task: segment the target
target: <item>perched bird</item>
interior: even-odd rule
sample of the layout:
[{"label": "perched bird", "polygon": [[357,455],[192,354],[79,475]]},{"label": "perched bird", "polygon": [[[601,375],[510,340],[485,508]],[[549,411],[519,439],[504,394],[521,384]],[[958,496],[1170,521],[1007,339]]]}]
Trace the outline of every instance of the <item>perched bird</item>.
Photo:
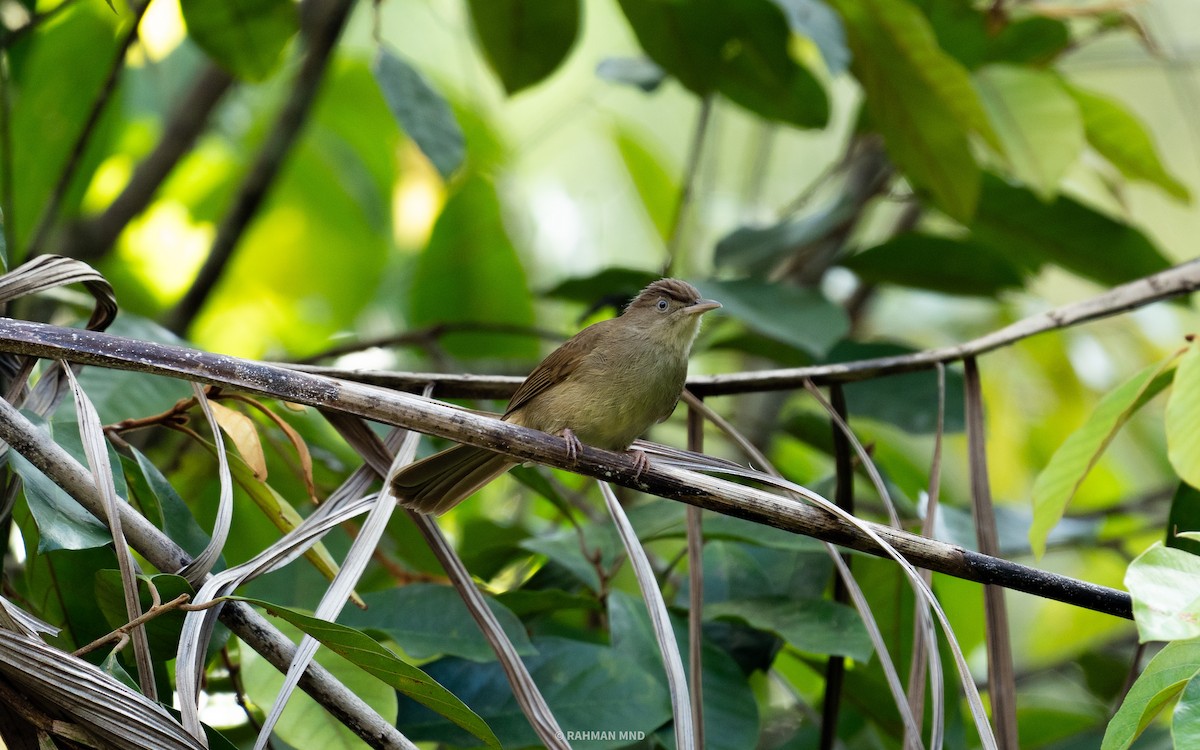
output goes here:
[{"label": "perched bird", "polygon": [[[579,332],[544,359],[514,394],[502,418],[512,423],[562,436],[574,457],[583,443],[610,450],[625,450],[654,423],[663,421],[672,413],[685,384],[688,356],[699,329],[701,313],[721,307],[720,303],[703,298],[694,286],[678,279],[660,279],[643,289],[619,317],[596,323]],[[513,458],[474,446],[458,445],[407,466],[394,477],[393,488],[402,505],[424,513],[442,514],[518,463]],[[640,451],[635,455],[640,471],[648,462]]]}]

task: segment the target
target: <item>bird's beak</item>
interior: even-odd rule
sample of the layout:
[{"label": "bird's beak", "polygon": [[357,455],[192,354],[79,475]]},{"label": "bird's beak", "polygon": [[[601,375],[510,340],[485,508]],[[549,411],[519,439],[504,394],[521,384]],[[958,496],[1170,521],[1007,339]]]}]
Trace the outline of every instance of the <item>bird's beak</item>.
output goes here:
[{"label": "bird's beak", "polygon": [[699,314],[722,307],[721,303],[714,300],[706,299],[701,299],[685,307],[684,311],[690,314]]}]

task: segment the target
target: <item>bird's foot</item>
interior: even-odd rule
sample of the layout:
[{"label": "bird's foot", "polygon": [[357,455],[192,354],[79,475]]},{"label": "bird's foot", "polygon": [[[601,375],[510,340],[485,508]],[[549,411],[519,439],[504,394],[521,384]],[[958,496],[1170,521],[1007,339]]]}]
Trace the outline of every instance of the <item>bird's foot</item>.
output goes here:
[{"label": "bird's foot", "polygon": [[570,428],[565,428],[558,434],[562,437],[566,444],[568,456],[573,463],[577,462],[580,452],[582,451],[583,445]]},{"label": "bird's foot", "polygon": [[634,482],[639,481],[642,473],[649,468],[650,464],[647,454],[640,450],[632,450],[627,452],[633,457],[635,471]]}]

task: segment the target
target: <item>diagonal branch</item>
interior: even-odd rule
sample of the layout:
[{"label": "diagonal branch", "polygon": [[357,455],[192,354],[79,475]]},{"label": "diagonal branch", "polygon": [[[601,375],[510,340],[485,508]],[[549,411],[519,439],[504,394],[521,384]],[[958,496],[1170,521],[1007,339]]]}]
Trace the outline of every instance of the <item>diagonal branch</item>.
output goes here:
[{"label": "diagonal branch", "polygon": [[[332,409],[490,449],[524,461],[533,461],[591,476],[639,490],[878,555],[882,553],[867,534],[821,510],[768,492],[697,473],[653,464],[642,472],[628,455],[585,446],[574,461],[560,438],[407,394],[232,357],[94,332],[0,318],[0,350],[111,368],[145,372],[230,387],[325,409]],[[915,565],[973,581],[994,584],[1127,618],[1131,617],[1131,602],[1127,593],[1029,567],[879,524],[870,527]]]},{"label": "diagonal branch", "polygon": [[234,82],[232,77],[217,65],[207,64],[174,111],[155,147],[136,167],[124,189],[101,214],[81,221],[72,227],[63,253],[94,263],[111,250],[117,238],[130,221],[144,210],[159,188],[183,156],[188,153],[207,124],[210,114]]}]

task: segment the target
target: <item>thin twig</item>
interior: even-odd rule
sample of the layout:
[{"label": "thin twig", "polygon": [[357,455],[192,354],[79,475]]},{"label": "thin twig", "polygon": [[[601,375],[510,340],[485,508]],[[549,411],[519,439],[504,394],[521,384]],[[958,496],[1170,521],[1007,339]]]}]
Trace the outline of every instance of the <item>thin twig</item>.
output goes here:
[{"label": "thin twig", "polygon": [[353,4],[352,0],[334,0],[327,3],[307,3],[308,9],[316,18],[303,25],[307,31],[305,56],[291,93],[250,171],[243,182],[233,205],[226,214],[218,229],[208,256],[188,292],[169,316],[166,327],[177,333],[184,333],[207,300],[224,272],[243,233],[259,209],[305,123],[330,60],[332,51],[346,21]]},{"label": "thin twig", "polygon": [[[838,383],[830,386],[831,424],[834,451],[836,483],[834,500],[838,506],[849,513],[854,514],[853,486],[854,482],[853,461],[853,451],[847,431],[841,428],[846,424],[847,410],[843,388]],[[821,728],[820,747],[824,750],[833,750],[837,740],[837,728],[845,670],[845,656],[831,655],[827,661]],[[850,605],[850,595],[842,575],[835,575],[833,583],[833,600],[839,603]],[[852,557],[847,553],[842,553],[841,557],[846,571],[850,572],[852,568]],[[834,415],[841,421],[834,421]]]},{"label": "thin twig", "polygon": [[144,0],[133,6],[133,18],[128,32],[116,51],[105,80],[98,92],[86,119],[73,145],[52,192],[43,207],[40,220],[25,253],[25,258],[31,258],[41,253],[57,218],[60,205],[75,176],[83,155],[90,142],[106,106],[116,88],[119,76],[124,67],[128,50],[138,37],[140,21],[149,5],[149,0]]},{"label": "thin twig", "polygon": [[387,348],[403,346],[417,346],[426,347],[452,333],[477,332],[522,336],[538,338],[557,343],[563,342],[567,337],[559,333],[531,326],[484,321],[452,321],[429,326],[424,328],[368,339],[357,340],[333,346],[297,360],[296,364],[306,364],[374,348]]},{"label": "thin twig", "polygon": [[185,593],[164,604],[154,604],[145,613],[107,634],[72,652],[74,656],[82,656],[96,649],[105,644],[126,636],[135,628],[144,624],[167,612],[179,609],[189,600],[190,594]]},{"label": "thin twig", "polygon": [[[689,688],[692,705],[692,721],[696,747],[705,748],[703,697],[703,610],[704,594],[702,509],[688,505],[687,510],[687,534],[686,551],[688,562],[689,586],[689,606],[688,617],[690,681]],[[703,453],[704,417],[698,408],[688,408],[688,449],[698,453]]]}]

